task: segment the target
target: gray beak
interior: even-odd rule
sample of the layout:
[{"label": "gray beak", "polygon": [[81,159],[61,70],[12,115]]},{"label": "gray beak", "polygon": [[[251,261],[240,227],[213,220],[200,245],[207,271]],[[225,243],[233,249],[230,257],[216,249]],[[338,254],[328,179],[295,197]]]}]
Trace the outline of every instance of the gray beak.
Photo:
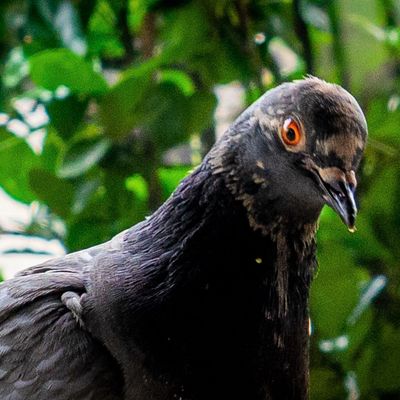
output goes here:
[{"label": "gray beak", "polygon": [[355,231],[355,221],[357,213],[357,209],[355,201],[355,187],[350,186],[348,182],[338,181],[324,182],[323,183],[325,194],[324,198],[326,202],[332,209],[336,211],[341,218],[343,222],[347,225],[350,231]]},{"label": "gray beak", "polygon": [[323,193],[323,197],[327,204],[339,215],[350,231],[355,231],[355,221],[357,213],[357,208],[355,198],[356,181],[354,171],[344,172],[336,167],[330,167],[328,168],[318,168],[319,183]]},{"label": "gray beak", "polygon": [[312,173],[322,193],[322,196],[326,204],[332,208],[341,218],[342,220],[347,226],[350,232],[354,232],[356,230],[355,223],[357,212],[357,208],[355,200],[355,191],[357,183],[354,171],[344,171],[336,167],[329,167],[321,168],[310,158],[308,158],[302,162],[304,168]]}]

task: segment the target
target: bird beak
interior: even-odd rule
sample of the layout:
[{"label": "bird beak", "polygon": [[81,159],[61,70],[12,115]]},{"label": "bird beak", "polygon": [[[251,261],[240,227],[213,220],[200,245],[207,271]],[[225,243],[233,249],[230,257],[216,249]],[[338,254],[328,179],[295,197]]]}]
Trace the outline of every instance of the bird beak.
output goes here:
[{"label": "bird beak", "polygon": [[347,226],[350,232],[355,232],[355,221],[357,213],[357,208],[355,200],[355,189],[357,184],[354,172],[355,171],[345,172],[335,167],[329,167],[327,168],[318,168],[317,173],[319,177],[319,183],[323,192],[323,197],[326,202],[332,209],[338,213],[342,220]]}]

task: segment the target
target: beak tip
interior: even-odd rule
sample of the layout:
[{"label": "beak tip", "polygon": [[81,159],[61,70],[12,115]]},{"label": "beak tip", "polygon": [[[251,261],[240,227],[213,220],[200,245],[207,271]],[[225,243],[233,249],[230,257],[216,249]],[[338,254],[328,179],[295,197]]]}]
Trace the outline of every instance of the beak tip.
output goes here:
[{"label": "beak tip", "polygon": [[348,227],[348,231],[351,233],[355,233],[357,230],[356,226],[354,225],[349,225]]}]

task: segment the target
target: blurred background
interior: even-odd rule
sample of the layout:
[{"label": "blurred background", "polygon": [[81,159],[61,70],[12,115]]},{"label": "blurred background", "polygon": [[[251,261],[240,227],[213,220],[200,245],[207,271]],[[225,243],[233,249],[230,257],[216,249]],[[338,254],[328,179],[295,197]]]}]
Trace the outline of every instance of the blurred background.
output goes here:
[{"label": "blurred background", "polygon": [[241,111],[268,89],[282,82],[311,74],[342,85],[355,95],[366,114],[371,137],[360,173],[358,233],[350,235],[333,212],[327,209],[322,214],[318,241],[320,269],[312,288],[311,399],[400,399],[400,244],[400,80],[400,0],[180,0],[0,0],[0,265],[3,278],[8,278],[20,269],[52,257],[100,243],[141,220],[165,200],[180,180],[199,162],[215,140]]}]

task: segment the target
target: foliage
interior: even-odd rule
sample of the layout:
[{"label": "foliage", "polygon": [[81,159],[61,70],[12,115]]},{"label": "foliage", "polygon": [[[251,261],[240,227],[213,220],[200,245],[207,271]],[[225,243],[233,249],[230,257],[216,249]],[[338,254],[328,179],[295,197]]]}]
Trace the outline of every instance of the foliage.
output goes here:
[{"label": "foliage", "polygon": [[[215,86],[238,80],[245,89],[248,103],[279,82],[312,73],[345,86],[357,97],[366,113],[370,131],[370,140],[360,179],[359,196],[361,209],[357,234],[350,236],[332,212],[324,209],[319,237],[320,270],[312,291],[312,323],[311,394],[313,399],[392,399],[400,397],[400,270],[399,266],[400,210],[399,127],[400,119],[400,5],[394,0],[277,0],[74,0],[3,0],[0,4],[0,110],[0,186],[13,198],[24,203],[39,202],[40,206],[51,211],[51,218],[64,224],[65,232],[56,224],[30,226],[25,229],[45,237],[61,237],[66,247],[72,251],[101,242],[142,219],[166,197],[192,166],[181,162],[166,163],[166,153],[184,143],[194,161],[209,148],[216,102],[214,91]],[[39,122],[33,116],[39,110],[45,110],[46,117]],[[44,133],[44,139],[34,146],[32,139]]]}]

